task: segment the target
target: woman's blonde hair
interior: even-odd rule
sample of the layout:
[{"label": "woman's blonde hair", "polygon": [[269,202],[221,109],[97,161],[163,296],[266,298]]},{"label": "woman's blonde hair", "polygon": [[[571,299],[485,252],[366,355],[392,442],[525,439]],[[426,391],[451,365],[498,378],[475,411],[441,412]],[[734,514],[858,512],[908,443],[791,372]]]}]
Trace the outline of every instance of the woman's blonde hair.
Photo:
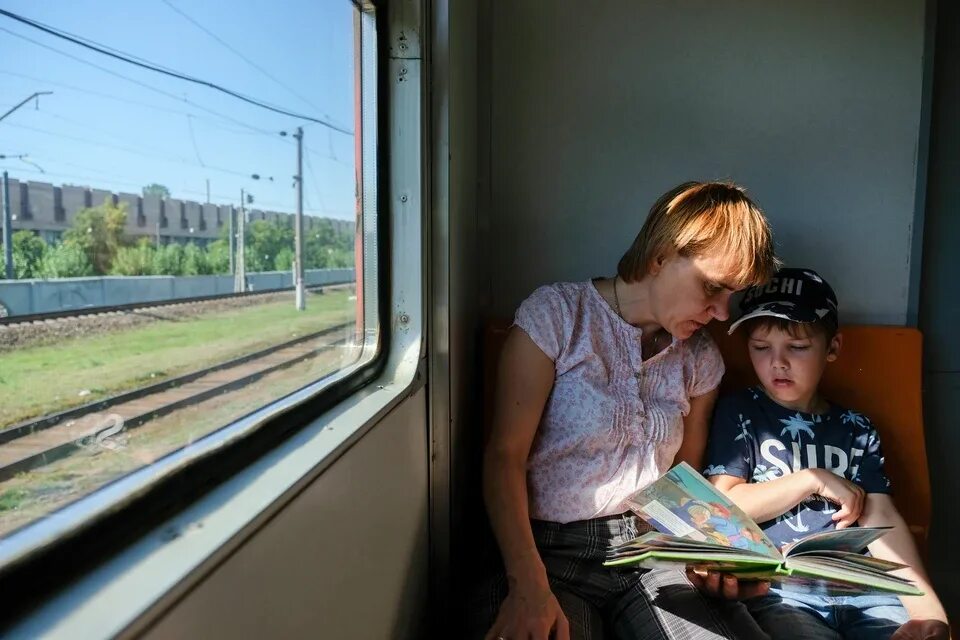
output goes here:
[{"label": "woman's blonde hair", "polygon": [[650,211],[644,224],[631,246],[619,261],[618,274],[624,281],[630,282],[644,278],[658,256],[671,256],[674,252],[685,257],[701,256],[709,253],[729,256],[733,271],[730,275],[740,288],[765,283],[777,269],[780,262],[775,258],[771,229],[761,209],[749,198],[741,187],[729,182],[686,182],[672,189],[659,198]]}]

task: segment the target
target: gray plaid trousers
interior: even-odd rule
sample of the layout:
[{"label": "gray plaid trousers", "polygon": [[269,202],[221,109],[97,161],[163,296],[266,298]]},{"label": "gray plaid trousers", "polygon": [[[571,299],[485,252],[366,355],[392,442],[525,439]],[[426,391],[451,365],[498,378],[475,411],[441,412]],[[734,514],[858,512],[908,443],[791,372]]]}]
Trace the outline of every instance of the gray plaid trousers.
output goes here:
[{"label": "gray plaid trousers", "polygon": [[[625,640],[711,640],[722,638],[742,640],[769,640],[742,603],[709,598],[698,591],[681,571],[664,569],[646,570],[606,568],[601,565],[610,544],[630,539],[650,528],[633,514],[563,524],[531,520],[535,540],[546,568],[552,588],[570,624],[571,639],[580,640],[620,639]],[[482,638],[493,623],[508,589],[505,573],[502,569],[482,583],[469,604],[474,619],[470,632],[471,637]]]}]

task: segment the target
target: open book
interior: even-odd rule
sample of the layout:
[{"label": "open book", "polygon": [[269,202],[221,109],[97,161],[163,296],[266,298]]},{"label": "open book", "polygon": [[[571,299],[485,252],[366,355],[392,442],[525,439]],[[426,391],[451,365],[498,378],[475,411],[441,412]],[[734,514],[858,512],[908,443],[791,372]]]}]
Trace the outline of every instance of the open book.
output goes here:
[{"label": "open book", "polygon": [[632,510],[658,530],[612,547],[609,551],[606,566],[635,565],[643,568],[689,566],[725,572],[744,578],[760,578],[808,592],[829,595],[877,594],[922,595],[921,591],[908,580],[889,574],[905,565],[863,555],[866,546],[881,536],[891,527],[853,527],[813,534],[778,550],[756,523],[686,463],[681,463],[653,484],[633,495],[628,501]]}]

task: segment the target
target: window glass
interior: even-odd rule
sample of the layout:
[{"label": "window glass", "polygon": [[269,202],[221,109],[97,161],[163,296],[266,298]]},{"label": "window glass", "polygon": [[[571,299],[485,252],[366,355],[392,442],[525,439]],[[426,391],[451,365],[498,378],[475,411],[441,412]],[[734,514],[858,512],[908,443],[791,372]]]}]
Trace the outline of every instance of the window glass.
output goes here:
[{"label": "window glass", "polygon": [[364,152],[375,138],[373,104],[362,88],[371,75],[372,31],[352,2],[285,0],[247,3],[131,2],[40,3],[10,0],[0,16],[0,40],[7,59],[19,61],[0,70],[5,90],[0,98],[0,168],[5,173],[3,251],[0,259],[0,533],[3,538],[129,473],[211,435],[242,417],[369,358],[362,345],[378,342],[375,300],[376,199],[364,194],[377,160]]}]

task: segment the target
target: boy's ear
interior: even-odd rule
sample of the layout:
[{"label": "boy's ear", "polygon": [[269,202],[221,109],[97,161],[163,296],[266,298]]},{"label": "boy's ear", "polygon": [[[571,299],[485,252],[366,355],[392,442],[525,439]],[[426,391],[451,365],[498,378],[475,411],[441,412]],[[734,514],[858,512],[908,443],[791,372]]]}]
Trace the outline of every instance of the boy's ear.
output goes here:
[{"label": "boy's ear", "polygon": [[842,347],[843,337],[841,333],[837,332],[833,337],[827,347],[827,353],[826,358],[828,362],[834,362],[838,357]]}]

